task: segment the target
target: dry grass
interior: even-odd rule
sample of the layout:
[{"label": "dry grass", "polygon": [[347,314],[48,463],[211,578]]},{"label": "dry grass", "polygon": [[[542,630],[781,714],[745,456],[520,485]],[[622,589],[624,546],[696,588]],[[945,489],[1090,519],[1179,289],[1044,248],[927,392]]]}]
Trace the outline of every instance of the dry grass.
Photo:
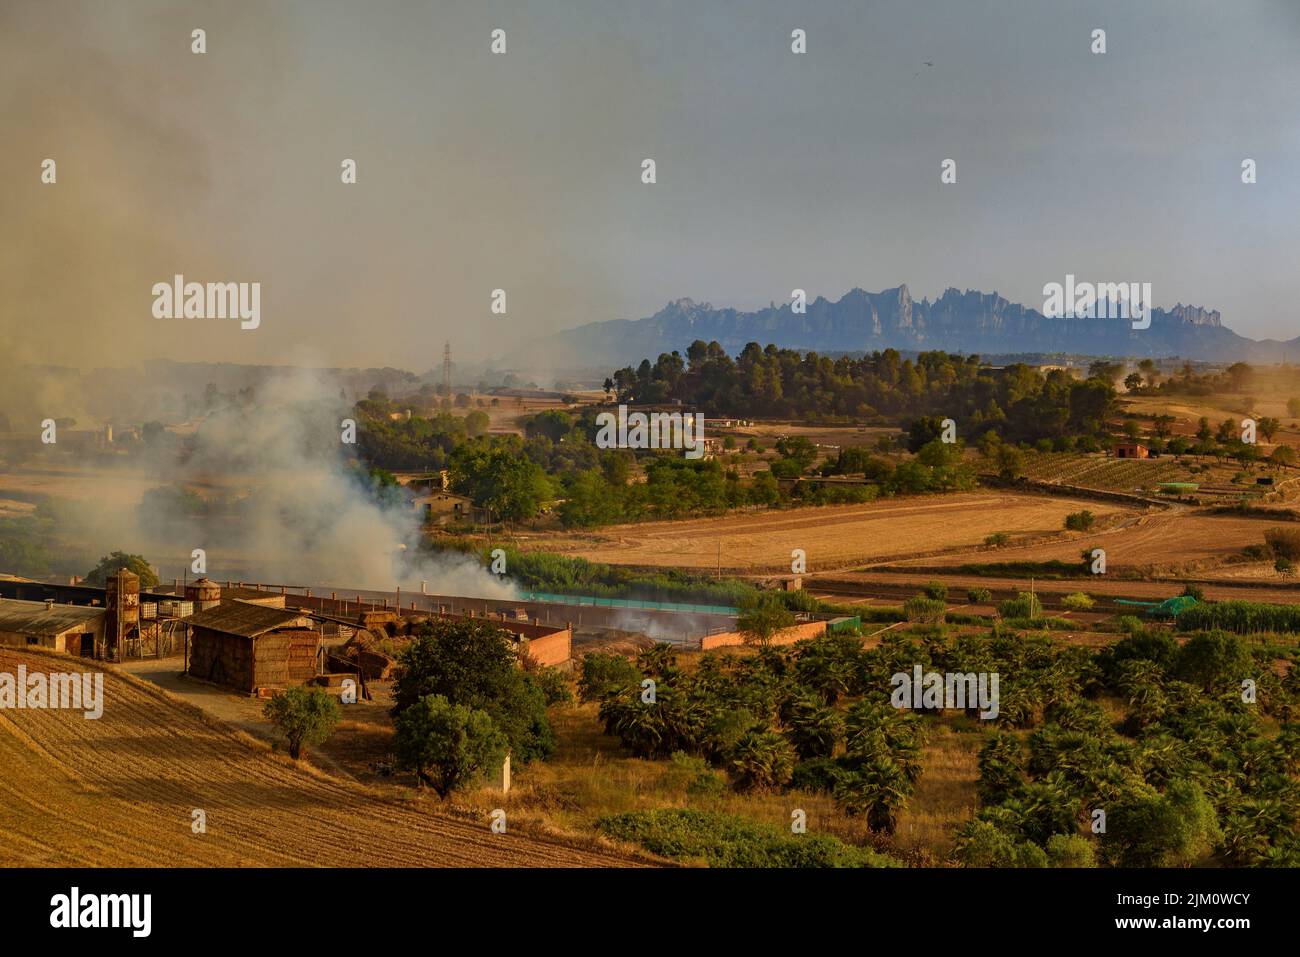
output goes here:
[{"label": "dry grass", "polygon": [[1037,536],[1061,531],[1066,514],[1088,508],[1100,519],[1136,514],[1132,510],[1118,505],[1060,497],[996,492],[971,492],[884,500],[864,505],[811,507],[777,511],[765,510],[721,517],[610,526],[593,532],[520,537],[520,545],[612,564],[711,570],[720,564],[725,571],[758,573],[789,572],[792,548],[805,549],[810,569],[820,571],[980,545],[988,534],[1002,531]]},{"label": "dry grass", "polygon": [[930,737],[923,751],[923,770],[915,793],[900,816],[897,833],[892,840],[871,833],[863,817],[845,816],[829,795],[800,792],[743,794],[727,790],[715,797],[688,796],[685,779],[668,760],[649,761],[631,757],[616,739],[601,733],[595,704],[552,708],[551,717],[560,748],[552,760],[525,768],[516,778],[515,787],[506,799],[485,789],[466,798],[479,806],[494,800],[514,818],[569,832],[592,832],[599,818],[629,812],[690,807],[722,812],[787,829],[794,809],[805,811],[809,833],[825,833],[854,844],[870,846],[914,863],[940,865],[947,862],[954,827],[974,815],[978,749],[983,743],[984,729],[964,716],[945,717],[930,723]]},{"label": "dry grass", "polygon": [[[628,858],[590,841],[566,842],[523,824],[502,835],[492,833],[485,818],[460,814],[425,797],[406,799],[392,788],[369,788],[291,759],[162,690],[112,668],[105,668],[104,715],[88,721],[78,712],[48,709],[0,711],[0,864],[35,866],[484,866],[605,866],[629,863]],[[20,662],[30,670],[83,670],[79,661],[0,649],[0,668],[13,673]],[[191,833],[191,810],[198,808],[207,813],[207,833]]]}]

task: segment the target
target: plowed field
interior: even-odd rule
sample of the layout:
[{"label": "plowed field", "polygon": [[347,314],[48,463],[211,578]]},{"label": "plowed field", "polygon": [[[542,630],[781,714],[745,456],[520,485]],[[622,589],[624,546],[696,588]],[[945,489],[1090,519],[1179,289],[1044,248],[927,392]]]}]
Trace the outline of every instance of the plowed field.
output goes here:
[{"label": "plowed field", "polygon": [[[487,823],[439,814],[433,800],[405,801],[302,767],[141,681],[105,668],[103,717],[94,721],[67,710],[0,710],[0,866],[618,866],[630,862],[616,853],[578,847],[537,835],[492,833]],[[79,661],[0,649],[0,671],[15,673],[19,663],[31,671],[83,671]],[[191,833],[191,810],[206,812],[206,834]]]},{"label": "plowed field", "polygon": [[730,515],[724,517],[610,526],[591,533],[567,533],[532,542],[520,535],[520,543],[604,563],[706,570],[717,567],[738,572],[788,572],[793,548],[804,549],[810,569],[823,570],[912,557],[980,543],[994,532],[1038,535],[1061,531],[1066,514],[1087,508],[1099,518],[1137,514],[1137,510],[1106,502],[1003,492],[973,492],[883,500],[863,505],[826,506]]},{"label": "plowed field", "polygon": [[1238,554],[1248,545],[1263,545],[1264,531],[1280,523],[1267,518],[1218,515],[1187,510],[1173,510],[1146,515],[1112,528],[1054,541],[980,552],[955,552],[932,559],[919,559],[914,563],[932,566],[965,564],[969,562],[1056,561],[1077,562],[1084,547],[1103,547],[1110,567],[1162,570],[1176,570],[1181,566],[1220,562]]}]

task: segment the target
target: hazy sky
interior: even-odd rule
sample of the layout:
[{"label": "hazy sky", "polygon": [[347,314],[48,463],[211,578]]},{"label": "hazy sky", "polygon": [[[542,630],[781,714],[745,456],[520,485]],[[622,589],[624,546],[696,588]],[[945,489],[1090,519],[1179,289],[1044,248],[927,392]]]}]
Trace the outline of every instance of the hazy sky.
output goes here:
[{"label": "hazy sky", "polygon": [[[1190,302],[1221,310],[1226,324],[1254,338],[1300,334],[1294,291],[1300,248],[1300,9],[1297,0],[767,2],[587,0],[424,2],[0,2],[0,353],[86,366],[151,358],[434,367],[449,336],[458,356],[490,357],[529,337],[595,320],[646,316],[679,296],[750,309],[786,299],[795,286],[836,299],[854,285],[874,290],[906,282],[918,299],[948,287],[978,288],[1041,308],[1043,283],[1062,280],[1151,281],[1157,307]],[[234,322],[153,319],[151,287],[178,272],[192,280],[262,282],[261,329],[242,332]],[[490,315],[490,291],[507,290],[508,315]],[[939,184],[940,162],[957,160],[957,185]],[[489,32],[507,30],[507,54],[489,53]],[[1240,162],[1256,159],[1259,183],[1241,185]],[[358,184],[340,183],[342,159],[358,161]],[[657,160],[658,184],[639,182],[643,158]],[[794,27],[808,31],[808,53],[789,52]],[[1090,53],[1090,32],[1106,29],[1108,53]],[[207,54],[190,53],[193,28],[207,30]],[[40,183],[44,158],[57,160],[58,184]]]}]

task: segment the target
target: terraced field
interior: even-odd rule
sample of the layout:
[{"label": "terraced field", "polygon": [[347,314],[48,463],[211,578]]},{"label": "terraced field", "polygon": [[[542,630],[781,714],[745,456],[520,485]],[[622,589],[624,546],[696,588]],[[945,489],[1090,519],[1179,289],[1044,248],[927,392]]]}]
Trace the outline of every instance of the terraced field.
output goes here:
[{"label": "terraced field", "polygon": [[[103,717],[87,721],[80,712],[57,710],[2,710],[0,719],[0,866],[621,866],[631,862],[613,851],[574,846],[546,836],[491,832],[488,823],[439,814],[432,800],[405,801],[304,767],[132,677],[105,668]],[[30,654],[0,649],[0,670],[14,673],[20,663],[31,671],[82,671],[77,660]],[[207,833],[191,833],[191,810],[206,812]]]}]

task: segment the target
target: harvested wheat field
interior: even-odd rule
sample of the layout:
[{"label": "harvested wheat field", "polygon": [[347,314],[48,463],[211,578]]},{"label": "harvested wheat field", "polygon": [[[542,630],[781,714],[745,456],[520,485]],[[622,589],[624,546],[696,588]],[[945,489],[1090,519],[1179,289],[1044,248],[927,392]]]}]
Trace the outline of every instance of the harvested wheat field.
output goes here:
[{"label": "harvested wheat field", "polygon": [[1100,547],[1105,550],[1109,569],[1129,569],[1169,573],[1186,572],[1212,566],[1238,554],[1249,545],[1262,545],[1265,531],[1279,523],[1268,518],[1221,515],[1177,509],[1144,515],[1111,528],[1080,533],[1056,541],[947,555],[914,563],[931,566],[1020,561],[1058,561],[1078,562],[1084,547]]},{"label": "harvested wheat field", "polygon": [[814,507],[728,515],[724,517],[611,526],[592,533],[570,533],[533,539],[521,535],[519,543],[603,563],[710,570],[719,567],[736,573],[789,572],[792,548],[804,549],[810,570],[825,570],[936,553],[956,547],[975,546],[995,531],[1032,536],[1060,532],[1066,515],[1087,508],[1101,520],[1137,515],[1137,511],[1117,504],[1060,497],[999,492],[976,492],[891,499],[863,505]]},{"label": "harvested wheat field", "polygon": [[[574,846],[546,836],[492,833],[487,823],[438,814],[432,801],[402,801],[304,767],[137,679],[105,668],[103,717],[94,721],[67,710],[3,710],[0,719],[0,865],[17,866],[616,866],[632,862],[615,852]],[[14,673],[20,663],[32,671],[85,671],[77,660],[0,649],[0,670]],[[205,811],[207,833],[191,833],[191,810]]]}]

